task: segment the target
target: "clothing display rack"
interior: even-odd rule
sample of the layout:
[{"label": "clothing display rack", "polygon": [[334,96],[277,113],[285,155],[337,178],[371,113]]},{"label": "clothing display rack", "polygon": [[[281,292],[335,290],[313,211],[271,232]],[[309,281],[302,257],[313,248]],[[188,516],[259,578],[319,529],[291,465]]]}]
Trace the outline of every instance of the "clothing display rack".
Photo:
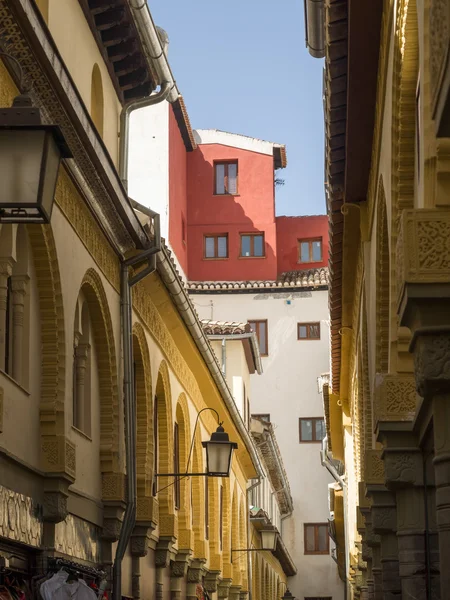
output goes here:
[{"label": "clothing display rack", "polygon": [[102,570],[91,567],[62,558],[52,557],[48,559],[48,564],[49,570],[54,570],[56,571],[62,568],[66,569],[72,573],[81,575],[85,575],[89,577],[102,580],[106,578],[106,572]]}]

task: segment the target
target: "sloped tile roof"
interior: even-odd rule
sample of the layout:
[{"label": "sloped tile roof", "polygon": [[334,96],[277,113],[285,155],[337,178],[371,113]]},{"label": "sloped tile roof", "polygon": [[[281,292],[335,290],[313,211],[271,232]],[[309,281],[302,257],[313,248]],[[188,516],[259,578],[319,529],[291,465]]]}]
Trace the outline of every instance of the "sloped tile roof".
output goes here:
[{"label": "sloped tile roof", "polygon": [[201,320],[201,323],[204,333],[208,335],[235,335],[247,333],[251,333],[251,328],[248,323],[240,322],[217,321],[211,320]]},{"label": "sloped tile roof", "polygon": [[315,269],[291,271],[282,273],[277,280],[234,281],[191,281],[186,284],[190,291],[211,290],[227,290],[287,288],[308,288],[328,285],[328,268],[324,267]]}]

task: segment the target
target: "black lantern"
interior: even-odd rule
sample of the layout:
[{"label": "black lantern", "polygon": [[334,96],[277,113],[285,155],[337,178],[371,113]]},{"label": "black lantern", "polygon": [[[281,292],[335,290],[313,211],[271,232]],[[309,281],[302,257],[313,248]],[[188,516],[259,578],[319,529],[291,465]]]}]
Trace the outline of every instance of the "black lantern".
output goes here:
[{"label": "black lantern", "polygon": [[277,544],[278,533],[276,529],[269,529],[260,531],[261,537],[261,542],[262,550],[275,551]]},{"label": "black lantern", "polygon": [[282,600],[295,600],[295,598],[289,590],[290,589],[286,589],[286,591],[282,598]]},{"label": "black lantern", "polygon": [[229,441],[229,437],[220,424],[216,431],[211,436],[210,441],[202,442],[202,446],[206,449],[207,473],[208,476],[217,477],[229,477],[233,452],[237,447],[237,443]]},{"label": "black lantern", "polygon": [[0,108],[0,223],[49,223],[53,205],[55,188],[61,159],[73,157],[58,126],[42,124],[39,108],[33,107],[29,95],[16,96],[12,108]]}]

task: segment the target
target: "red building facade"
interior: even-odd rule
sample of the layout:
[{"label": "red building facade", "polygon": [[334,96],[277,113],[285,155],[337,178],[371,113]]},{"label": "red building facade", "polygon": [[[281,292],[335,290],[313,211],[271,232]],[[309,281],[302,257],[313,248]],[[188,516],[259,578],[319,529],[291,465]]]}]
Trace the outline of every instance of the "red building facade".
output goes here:
[{"label": "red building facade", "polygon": [[284,272],[326,267],[328,262],[328,225],[326,215],[301,217],[275,217],[275,170],[286,167],[285,146],[247,137],[214,130],[200,130],[195,132],[195,147],[188,153],[172,111],[169,117],[169,242],[187,278],[191,281],[275,281]]}]

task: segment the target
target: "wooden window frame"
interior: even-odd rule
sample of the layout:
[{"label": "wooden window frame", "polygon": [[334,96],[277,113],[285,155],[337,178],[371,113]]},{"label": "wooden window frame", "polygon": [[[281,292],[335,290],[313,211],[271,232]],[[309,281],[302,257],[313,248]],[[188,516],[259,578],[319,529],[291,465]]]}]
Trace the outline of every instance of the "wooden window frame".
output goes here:
[{"label": "wooden window frame", "polygon": [[[317,439],[316,436],[315,422],[320,421],[324,422],[324,417],[299,417],[299,443],[322,443],[322,439]],[[302,440],[302,431],[301,427],[302,421],[312,421],[312,440]]]},{"label": "wooden window frame", "polygon": [[[328,523],[304,523],[304,555],[329,555],[330,549],[330,541],[328,530]],[[319,527],[323,526],[327,528],[327,534],[326,538],[327,542],[327,550],[321,550],[307,551],[307,536],[306,532],[308,527],[314,527],[314,532],[315,548],[319,548]]]},{"label": "wooden window frame", "polygon": [[248,319],[248,324],[255,323],[256,325],[256,336],[258,340],[258,345],[260,346],[259,329],[258,325],[265,322],[266,338],[266,353],[262,353],[260,349],[260,354],[263,358],[269,355],[269,349],[268,328],[268,320],[266,319]]},{"label": "wooden window frame", "polygon": [[[318,322],[301,322],[297,323],[297,337],[298,341],[319,341],[321,338],[321,325],[320,321]],[[312,326],[318,326],[319,330],[319,334],[318,337],[312,337],[311,332]],[[300,327],[303,326],[307,328],[307,337],[300,337]]]},{"label": "wooden window frame", "polygon": [[[228,233],[220,233],[218,234],[204,234],[203,249],[203,260],[227,260],[229,257],[229,240]],[[218,257],[218,237],[226,237],[226,257]],[[209,237],[214,239],[214,252],[215,256],[211,257],[206,256],[206,241]]]},{"label": "wooden window frame", "polygon": [[[180,473],[180,454],[179,431],[179,426],[176,421],[174,424],[174,473]],[[179,477],[175,477],[174,486],[174,501],[175,509],[179,510],[181,506],[181,480]]]},{"label": "wooden window frame", "polygon": [[[238,160],[219,160],[213,162],[214,172],[214,182],[213,195],[218,196],[235,196],[239,195],[239,175]],[[232,193],[228,192],[228,166],[232,164],[236,166],[236,192]],[[222,193],[217,192],[217,166],[224,165],[224,192]]]},{"label": "wooden window frame", "polygon": [[[266,248],[265,241],[265,232],[252,232],[248,233],[242,232],[244,233],[240,233],[240,250],[239,259],[259,259],[266,258],[266,254],[265,252]],[[262,237],[263,247],[263,254],[260,256],[255,256],[254,251],[254,238],[260,236]],[[242,240],[243,236],[248,236],[251,238],[250,243],[250,256],[244,256],[242,253]]]},{"label": "wooden window frame", "polygon": [[[298,239],[298,264],[302,264],[319,263],[323,262],[323,239],[321,236],[316,238],[308,238]],[[309,261],[301,261],[301,247],[302,243],[309,243]],[[315,242],[320,242],[321,248],[321,256],[320,260],[313,260],[313,249],[312,244]]]}]

